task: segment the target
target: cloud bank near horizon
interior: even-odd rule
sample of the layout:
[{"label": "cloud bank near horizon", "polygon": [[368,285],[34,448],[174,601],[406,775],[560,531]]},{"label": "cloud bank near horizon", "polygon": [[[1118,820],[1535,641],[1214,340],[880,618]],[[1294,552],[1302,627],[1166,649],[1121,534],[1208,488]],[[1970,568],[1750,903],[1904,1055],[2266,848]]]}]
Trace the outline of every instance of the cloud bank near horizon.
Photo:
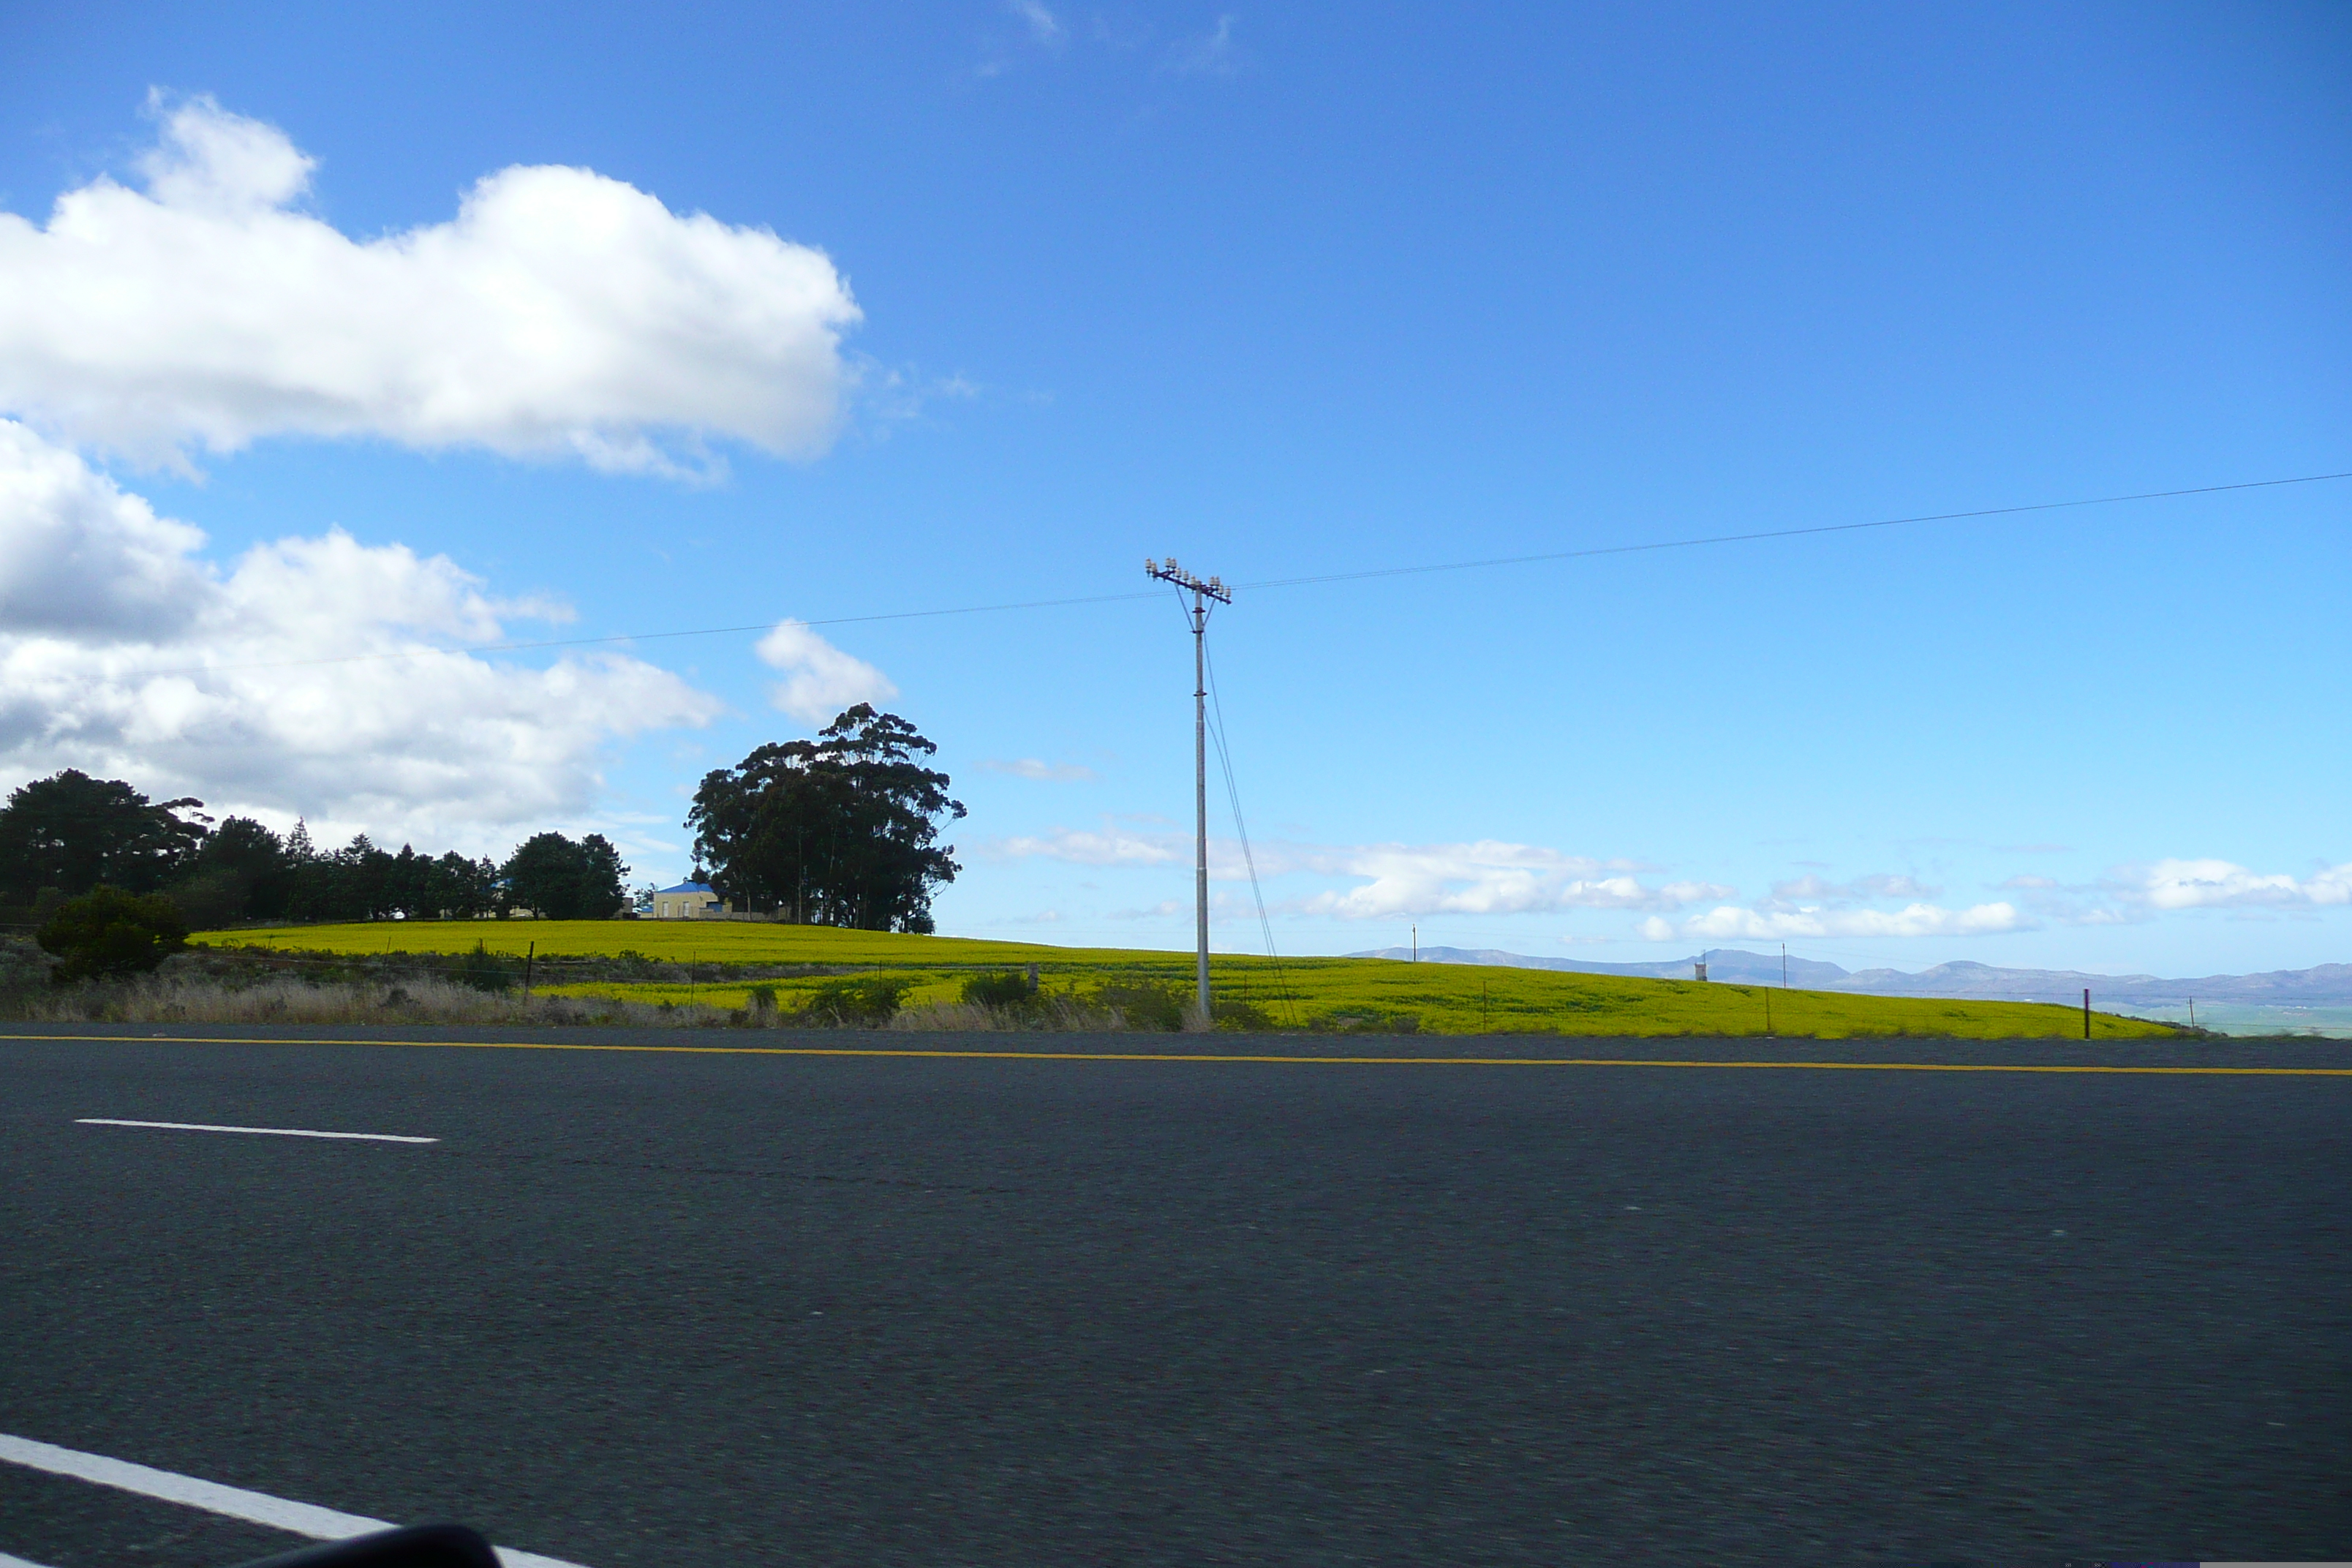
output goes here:
[{"label": "cloud bank near horizon", "polygon": [[1921,901],[1896,910],[1805,908],[1752,909],[1726,905],[1676,922],[1654,916],[1643,921],[1638,931],[1644,940],[1664,942],[1681,939],[1781,941],[1800,938],[1917,937],[1979,936],[2032,930],[2034,924],[2006,900],[1954,909]]},{"label": "cloud bank near horizon", "polygon": [[483,177],[464,194],[451,220],[357,241],[299,207],[316,163],[278,129],[199,97],[163,108],[158,142],[138,162],[143,191],[102,176],[58,197],[45,227],[0,211],[0,408],[72,445],[184,467],[191,447],[227,454],[267,436],[373,437],[423,450],[471,446],[518,458],[572,455],[603,470],[686,475],[711,469],[710,439],[733,439],[781,457],[814,457],[832,442],[853,377],[838,345],[862,317],[846,283],[823,251],[699,214],[676,215],[651,195],[584,168],[514,165]]},{"label": "cloud bank near horizon", "polygon": [[[1643,862],[1577,856],[1541,847],[1486,840],[1455,844],[1319,846],[1278,841],[1255,847],[1261,879],[1309,876],[1352,882],[1268,902],[1273,913],[1345,920],[1556,914],[1589,910],[1637,914],[1630,938],[1657,943],[1986,937],[2041,931],[2045,921],[2113,925],[2193,909],[2288,910],[2352,903],[2352,864],[2304,877],[2260,873],[2221,860],[2168,859],[2106,886],[2108,900],[2095,909],[2039,900],[2059,884],[2047,878],[2012,878],[2005,885],[2024,890],[2032,909],[2002,899],[1954,907],[1935,901],[1943,890],[1906,873],[1874,873],[1836,882],[1812,873],[1775,883],[1753,904],[1734,903],[1737,889],[1706,880],[1648,881]],[[998,837],[983,852],[1001,859],[1040,859],[1094,868],[1187,868],[1194,852],[1189,833],[1112,816],[1095,829],[1055,828],[1043,835]],[[1217,881],[1243,880],[1248,875],[1237,840],[1211,839],[1211,875]],[[1178,909],[1165,904],[1114,910],[1108,920],[1154,919]]]},{"label": "cloud bank near horizon", "polygon": [[[1318,846],[1279,841],[1253,847],[1262,879],[1303,874],[1356,879],[1356,887],[1320,891],[1280,903],[1282,912],[1355,921],[1448,913],[1482,915],[1556,912],[1575,910],[1673,910],[1700,900],[1729,896],[1735,889],[1706,882],[1643,883],[1635,874],[1650,868],[1634,862],[1601,860],[1534,846],[1485,840],[1465,844]],[[1137,829],[1108,821],[1098,830],[1056,828],[1042,836],[1015,836],[993,840],[985,852],[1004,859],[1041,858],[1089,867],[1146,867],[1190,864],[1194,851],[1191,835],[1177,831]],[[1238,841],[1211,840],[1211,875],[1218,880],[1241,879],[1248,875]]]},{"label": "cloud bank near horizon", "polygon": [[2200,909],[2305,909],[2352,904],[2352,861],[2299,879],[2288,874],[2260,874],[2227,860],[2210,859],[2161,859],[2149,868],[2137,894],[2150,908],[2161,910]]}]

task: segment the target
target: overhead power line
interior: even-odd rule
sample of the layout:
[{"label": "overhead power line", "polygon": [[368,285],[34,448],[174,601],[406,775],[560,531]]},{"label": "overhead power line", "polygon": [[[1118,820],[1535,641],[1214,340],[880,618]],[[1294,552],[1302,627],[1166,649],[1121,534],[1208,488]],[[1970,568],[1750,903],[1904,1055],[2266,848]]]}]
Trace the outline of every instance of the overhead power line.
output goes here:
[{"label": "overhead power line", "polygon": [[1236,584],[1236,589],[1257,590],[1512,565],[1866,531],[1915,524],[1963,521],[2351,479],[2352,471],[2292,478],[1887,519],[1561,551],[1443,563],[1394,567]]},{"label": "overhead power line", "polygon": [[[2352,470],[2312,475],[1832,524],[1824,524],[1271,579],[1233,584],[1235,591],[1258,591],[1780,540],[1942,522],[1971,521],[2350,479]],[[190,666],[144,671],[148,675],[202,674],[579,647],[703,637],[769,632],[778,621],[761,623],[278,660]],[[811,628],[1118,603],[1160,597],[1157,590],[1142,591],[799,620]]]}]

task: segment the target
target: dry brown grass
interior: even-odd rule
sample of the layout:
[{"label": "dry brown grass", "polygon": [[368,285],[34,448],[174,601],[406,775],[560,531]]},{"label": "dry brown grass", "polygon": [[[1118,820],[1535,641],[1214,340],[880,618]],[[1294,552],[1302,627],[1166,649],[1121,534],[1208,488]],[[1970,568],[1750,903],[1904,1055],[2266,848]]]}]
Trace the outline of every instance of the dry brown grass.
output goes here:
[{"label": "dry brown grass", "polygon": [[1069,997],[1049,997],[1040,1005],[1025,1008],[1001,1008],[969,1003],[941,1003],[902,1008],[884,1026],[896,1030],[939,1032],[1026,1031],[1031,1032],[1098,1032],[1125,1030],[1127,1024],[1117,1009],[1088,1005]]},{"label": "dry brown grass", "polygon": [[[571,1026],[668,1028],[723,1027],[788,1028],[808,1023],[797,1012],[683,1005],[659,1005],[608,998],[488,993],[435,978],[404,978],[390,982],[326,981],[273,977],[248,984],[228,984],[214,977],[163,974],[122,982],[61,988],[28,987],[0,996],[0,1016],[24,1022],[393,1026],[423,1026],[495,1027]],[[1054,1031],[1115,1030],[1125,1026],[1117,1012],[1058,998],[1037,1009],[1000,1009],[968,1004],[946,1004],[905,1009],[879,1027],[918,1031]],[[824,1026],[843,1026],[829,1017]]]},{"label": "dry brown grass", "polygon": [[723,1021],[725,1014],[715,1009],[656,1008],[635,1004],[487,993],[437,979],[404,979],[394,982],[310,982],[294,978],[272,978],[247,984],[225,984],[215,979],[165,974],[117,983],[20,991],[9,999],[6,1013],[19,1019],[38,1022],[518,1026],[570,1023],[606,1023],[645,1026]]}]

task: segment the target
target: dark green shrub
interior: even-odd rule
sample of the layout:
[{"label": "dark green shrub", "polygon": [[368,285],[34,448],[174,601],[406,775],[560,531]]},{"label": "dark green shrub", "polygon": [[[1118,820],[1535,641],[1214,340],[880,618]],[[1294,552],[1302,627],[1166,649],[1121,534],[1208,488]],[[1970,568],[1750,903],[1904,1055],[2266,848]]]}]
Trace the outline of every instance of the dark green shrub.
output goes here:
[{"label": "dark green shrub", "polygon": [[761,984],[750,987],[748,994],[748,1011],[754,1016],[773,1016],[777,1010],[777,992],[773,985]]},{"label": "dark green shrub", "polygon": [[509,956],[488,952],[483,942],[478,941],[475,949],[459,958],[450,971],[451,981],[488,993],[504,993],[517,984],[520,961]]},{"label": "dark green shrub", "polygon": [[51,976],[58,984],[102,976],[121,976],[153,971],[166,955],[184,949],[187,928],[176,906],[161,895],[135,895],[110,886],[100,886],[88,894],[61,902],[37,933],[37,944],[59,960]]},{"label": "dark green shrub", "polygon": [[1036,1002],[1039,989],[1034,980],[1020,971],[973,975],[962,982],[961,995],[963,1002],[995,1007],[1025,1007]]},{"label": "dark green shrub", "polygon": [[1101,1005],[1118,1010],[1129,1028],[1181,1031],[1185,1026],[1186,1002],[1171,987],[1149,984],[1108,984],[1098,990],[1096,999]]},{"label": "dark green shrub", "polygon": [[55,962],[32,942],[0,935],[0,993],[26,990],[47,983]]},{"label": "dark green shrub", "polygon": [[1262,1007],[1247,1001],[1218,999],[1212,995],[1212,1013],[1214,1027],[1220,1030],[1255,1032],[1270,1031],[1276,1027],[1274,1018]]},{"label": "dark green shrub", "polygon": [[905,994],[914,985],[913,980],[882,976],[863,976],[828,981],[817,988],[805,1005],[803,1016],[809,1023],[846,1026],[874,1026],[885,1023],[897,1013]]}]

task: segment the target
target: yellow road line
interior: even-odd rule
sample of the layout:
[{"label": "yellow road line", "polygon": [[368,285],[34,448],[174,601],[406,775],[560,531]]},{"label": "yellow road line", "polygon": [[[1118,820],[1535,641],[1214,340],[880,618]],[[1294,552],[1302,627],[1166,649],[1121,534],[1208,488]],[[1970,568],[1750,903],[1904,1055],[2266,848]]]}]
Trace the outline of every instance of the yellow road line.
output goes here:
[{"label": "yellow road line", "polygon": [[1369,1056],[1312,1056],[1260,1054],[971,1050],[898,1048],[617,1045],[557,1041],[538,1042],[0,1034],[0,1043],[9,1039],[98,1043],[158,1043],[388,1047],[821,1058],[918,1058],[988,1060],[1529,1067],[1641,1068],[2195,1076],[2352,1077],[2352,1068],[1968,1064],[1876,1061],[1769,1060]]}]

